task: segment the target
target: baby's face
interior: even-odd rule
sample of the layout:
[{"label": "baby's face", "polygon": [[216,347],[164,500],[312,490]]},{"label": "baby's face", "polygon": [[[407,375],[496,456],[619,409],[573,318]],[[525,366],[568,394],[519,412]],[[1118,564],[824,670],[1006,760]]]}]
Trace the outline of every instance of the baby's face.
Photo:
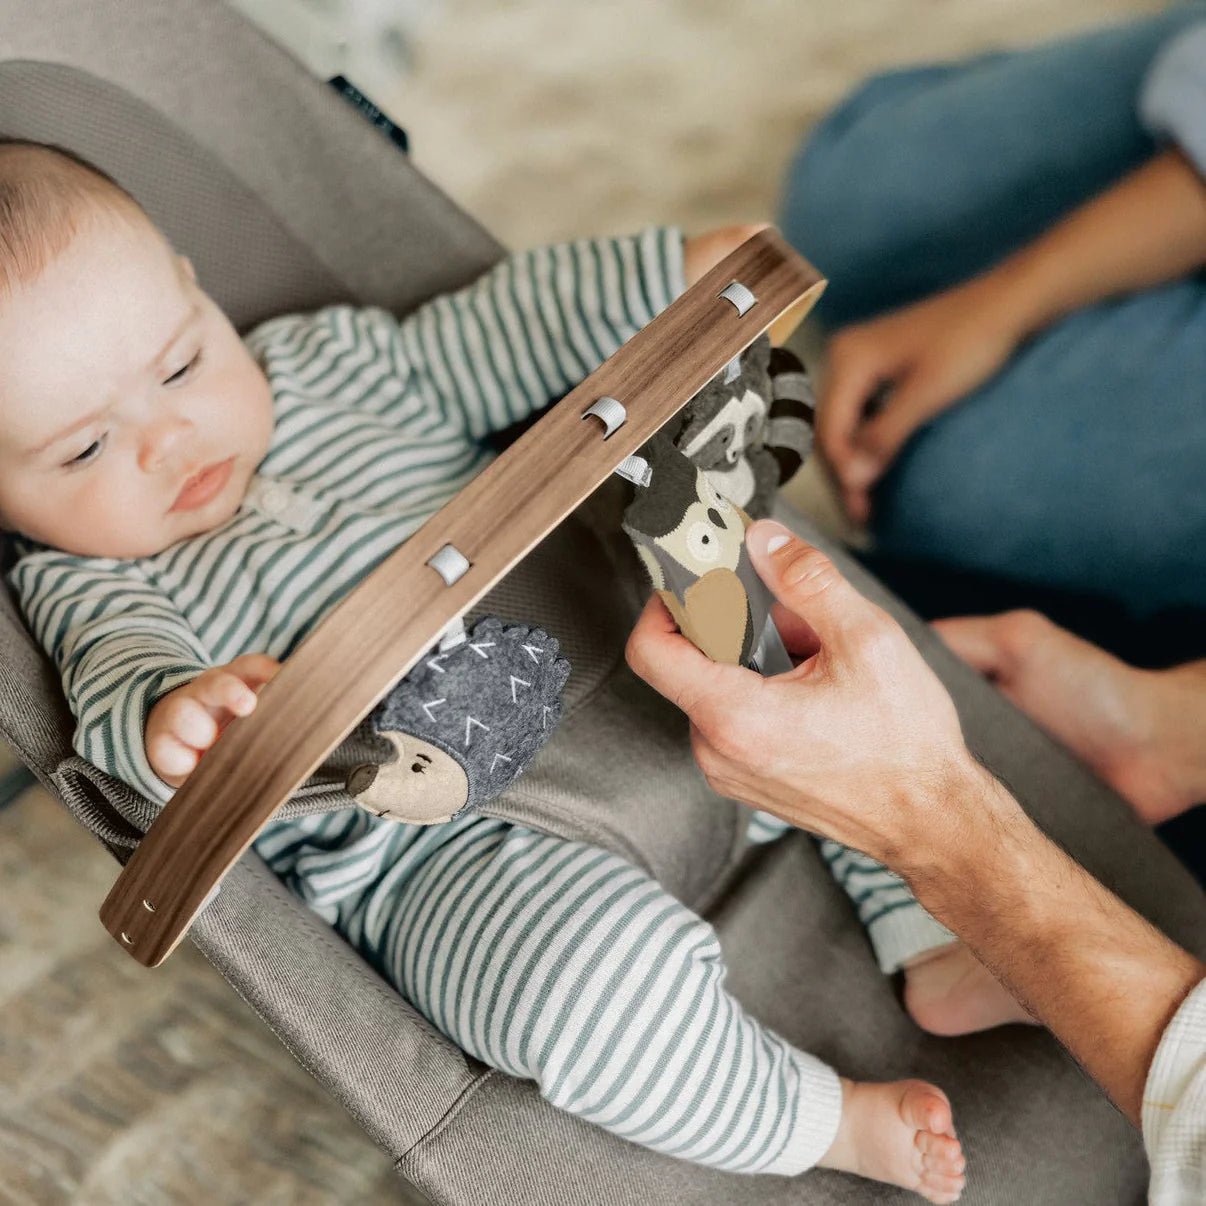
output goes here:
[{"label": "baby's face", "polygon": [[[152,225],[107,217],[79,233],[35,281],[0,300],[0,522],[43,543],[77,554],[124,559],[146,556],[225,523],[236,513],[254,472],[269,450],[273,427],[272,396],[267,380],[224,314],[196,284],[192,267]],[[211,466],[221,466],[198,485],[189,481]]]}]

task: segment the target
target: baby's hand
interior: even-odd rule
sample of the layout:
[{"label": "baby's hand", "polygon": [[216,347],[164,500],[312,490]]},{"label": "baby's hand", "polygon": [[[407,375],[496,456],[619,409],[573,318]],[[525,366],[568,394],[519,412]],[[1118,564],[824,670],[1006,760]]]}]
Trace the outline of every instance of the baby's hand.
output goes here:
[{"label": "baby's hand", "polygon": [[688,287],[694,284],[708,271],[748,239],[769,225],[764,222],[755,224],[733,225],[718,228],[684,241],[684,273],[685,283]]},{"label": "baby's hand", "polygon": [[226,666],[212,667],[158,701],[149,713],[145,736],[147,758],[153,770],[168,786],[179,787],[195,768],[201,756],[215,741],[233,718],[250,714],[255,708],[259,689],[276,675],[282,664],[268,655],[253,653],[240,656]]}]

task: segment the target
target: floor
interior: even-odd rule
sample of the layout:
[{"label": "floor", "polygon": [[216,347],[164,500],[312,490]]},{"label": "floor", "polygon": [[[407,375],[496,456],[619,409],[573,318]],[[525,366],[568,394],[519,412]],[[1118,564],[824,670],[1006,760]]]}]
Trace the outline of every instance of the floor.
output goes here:
[{"label": "floor", "polygon": [[[745,0],[739,7],[719,0],[612,0],[607,4],[567,5],[561,0],[434,0],[429,5],[404,4],[406,76],[392,79],[377,64],[373,98],[408,129],[417,165],[506,242],[516,248],[563,237],[631,230],[650,222],[676,222],[693,232],[722,222],[772,218],[783,167],[802,131],[865,74],[885,65],[1014,44],[1159,7],[1148,0],[927,0]],[[293,1060],[258,1019],[189,945],[152,973],[133,965],[101,929],[95,914],[117,871],[116,864],[45,791],[33,788],[0,815],[0,1203],[24,1206],[169,1206],[198,1203],[370,1204],[405,1201],[387,1160]],[[343,68],[355,79],[355,55],[368,53],[366,23],[344,52]],[[321,0],[272,0],[274,19]]]}]

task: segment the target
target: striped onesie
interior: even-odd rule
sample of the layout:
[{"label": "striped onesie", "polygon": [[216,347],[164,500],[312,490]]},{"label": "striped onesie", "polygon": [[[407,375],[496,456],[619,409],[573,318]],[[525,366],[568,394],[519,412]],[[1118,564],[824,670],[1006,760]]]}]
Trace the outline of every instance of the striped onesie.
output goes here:
[{"label": "striped onesie", "polygon": [[[212,667],[256,651],[283,661],[338,602],[496,455],[484,438],[547,405],[595,368],[683,290],[682,236],[676,229],[654,227],[630,237],[577,241],[510,256],[469,287],[429,302],[401,322],[382,308],[341,305],[268,319],[243,338],[273,388],[273,441],[237,514],[221,526],[134,561],[78,556],[14,535],[18,560],[6,576],[30,627],[57,666],[77,724],[72,745],[80,755],[160,804],[174,793],[151,769],[144,747],[145,720],[158,699]],[[268,823],[254,845],[270,867],[450,1039],[487,1064],[535,1082],[552,1103],[660,1152],[734,1171],[790,1174],[812,1166],[833,1142],[842,1094],[835,1072],[750,1018],[724,987],[725,968],[714,929],[638,868],[608,851],[472,813],[434,827],[399,824],[355,808]],[[862,856],[825,842],[825,858],[855,901],[885,971],[951,936],[917,906],[900,880]],[[769,814],[751,813],[750,841],[774,841],[787,827]]]}]

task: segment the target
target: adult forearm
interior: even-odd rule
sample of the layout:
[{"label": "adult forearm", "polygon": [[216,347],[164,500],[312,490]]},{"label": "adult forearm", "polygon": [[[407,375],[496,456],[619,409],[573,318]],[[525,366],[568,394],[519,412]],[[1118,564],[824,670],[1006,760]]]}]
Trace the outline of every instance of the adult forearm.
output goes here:
[{"label": "adult forearm", "polygon": [[953,822],[939,841],[901,858],[898,867],[924,906],[969,945],[977,955],[1051,1031],[1137,1126],[1145,1078],[1164,1029],[1189,991],[1206,975],[1206,966],[1177,946],[1100,884],[1039,831],[1002,786],[976,767],[942,807]]},{"label": "adult forearm", "polygon": [[803,659],[792,673],[763,677],[706,657],[675,629],[674,619],[655,593],[629,639],[626,656],[634,671],[688,713],[695,759],[715,791],[865,853],[904,876],[921,903],[970,947],[1052,1031],[1137,1124],[1146,1075],[1167,1023],[1206,967],[1155,930],[1044,837],[1010,795],[966,750],[957,711],[946,689],[898,624],[853,588],[822,553],[775,524],[760,520],[747,530],[746,545],[755,569],[779,599],[775,617],[788,649]]},{"label": "adult forearm", "polygon": [[1050,228],[1047,232],[985,274],[1009,315],[1019,338],[1074,310],[1117,295],[1150,287],[1184,276],[1206,264],[1206,182],[1179,150],[1165,150]]}]

